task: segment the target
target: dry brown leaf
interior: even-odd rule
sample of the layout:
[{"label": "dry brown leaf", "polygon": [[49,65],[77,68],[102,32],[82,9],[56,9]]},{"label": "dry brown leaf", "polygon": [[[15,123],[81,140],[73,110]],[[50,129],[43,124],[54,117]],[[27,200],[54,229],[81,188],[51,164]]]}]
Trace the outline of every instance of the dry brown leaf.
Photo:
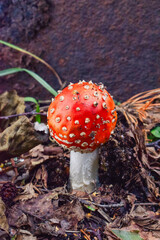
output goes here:
[{"label": "dry brown leaf", "polygon": [[26,185],[22,188],[24,189],[22,193],[15,198],[14,201],[20,201],[18,200],[22,201],[25,201],[29,199],[36,198],[38,195],[35,191],[34,185],[31,183],[30,183]]},{"label": "dry brown leaf", "polygon": [[8,127],[1,133],[0,134],[0,162],[9,158],[10,157],[14,156],[16,157],[23,153],[25,153],[35,146],[42,142],[47,140],[48,139],[47,135],[43,135],[45,136],[43,137],[36,132],[33,127],[32,124],[26,116],[22,116],[21,118]]},{"label": "dry brown leaf", "polygon": [[40,165],[42,166],[37,170],[35,178],[36,182],[35,180],[35,185],[39,184],[43,184],[41,185],[44,186],[47,190],[47,184],[48,174],[45,166],[44,165]]},{"label": "dry brown leaf", "polygon": [[16,240],[37,240],[37,237],[33,236],[33,234],[26,230],[20,229],[18,234]]},{"label": "dry brown leaf", "polygon": [[57,219],[61,220],[61,222],[65,220],[66,221],[68,222],[69,229],[72,229],[77,230],[77,226],[78,222],[84,219],[85,215],[85,214],[80,203],[77,201],[72,201],[74,202],[70,202],[66,204],[65,204],[61,207],[56,210],[55,209],[54,215]]},{"label": "dry brown leaf", "polygon": [[[16,91],[14,90],[10,92],[4,92],[4,93],[0,95],[0,115],[2,116],[6,116],[15,114],[19,114],[24,113],[25,107],[24,98],[18,96]],[[21,117],[14,117],[16,118],[12,118],[5,120],[0,120],[0,125],[3,130],[13,123],[15,121]]]},{"label": "dry brown leaf", "polygon": [[[135,224],[140,227],[144,230],[146,231],[146,230],[152,233],[152,236],[158,237],[159,240],[160,238],[160,220],[157,214],[152,211],[146,211],[146,209],[140,206],[139,206],[131,213],[130,217]],[[150,240],[150,238],[147,238],[147,240]]]},{"label": "dry brown leaf", "polygon": [[6,210],[5,205],[1,198],[0,199],[0,228],[8,233],[9,229],[9,227],[7,219],[5,213]]},{"label": "dry brown leaf", "polygon": [[33,148],[29,151],[28,157],[31,157],[31,164],[30,168],[32,169],[34,167],[43,163],[47,160],[51,158],[53,158],[56,156],[52,155],[46,155],[45,152],[44,148],[46,148],[41,144],[39,144],[39,145]]}]

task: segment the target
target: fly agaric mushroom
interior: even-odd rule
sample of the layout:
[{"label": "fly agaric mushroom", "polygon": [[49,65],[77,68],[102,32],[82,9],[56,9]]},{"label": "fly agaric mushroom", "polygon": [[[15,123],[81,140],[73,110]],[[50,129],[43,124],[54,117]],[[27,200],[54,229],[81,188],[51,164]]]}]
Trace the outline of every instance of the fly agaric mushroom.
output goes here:
[{"label": "fly agaric mushroom", "polygon": [[72,190],[78,190],[92,192],[98,184],[98,163],[99,159],[98,155],[98,147],[104,143],[109,139],[111,133],[115,127],[117,119],[117,114],[115,110],[115,105],[113,100],[109,93],[107,92],[102,84],[99,86],[91,82],[80,81],[75,84],[71,83],[57,95],[50,105],[48,111],[48,125],[51,137],[55,139],[57,143],[71,150],[70,157],[70,183]]}]

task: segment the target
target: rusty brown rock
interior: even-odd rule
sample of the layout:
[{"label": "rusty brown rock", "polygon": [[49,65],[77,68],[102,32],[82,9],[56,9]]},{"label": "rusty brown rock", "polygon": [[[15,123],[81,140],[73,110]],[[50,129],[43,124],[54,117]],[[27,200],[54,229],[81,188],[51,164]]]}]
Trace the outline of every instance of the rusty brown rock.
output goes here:
[{"label": "rusty brown rock", "polygon": [[[122,101],[141,91],[159,87],[160,83],[160,70],[159,66],[160,52],[159,42],[160,38],[159,0],[134,2],[130,0],[85,1],[85,0],[78,1],[52,0],[46,13],[51,17],[46,21],[46,14],[40,11],[38,13],[33,11],[31,1],[27,0],[23,0],[23,14],[26,16],[28,10],[31,11],[34,20],[37,13],[44,23],[42,28],[40,23],[35,20],[35,26],[30,19],[31,27],[37,34],[31,34],[30,39],[20,35],[16,38],[20,28],[24,27],[25,22],[21,21],[21,12],[16,15],[16,28],[12,29],[12,21],[7,23],[3,21],[4,26],[8,25],[8,31],[5,40],[11,41],[29,50],[41,57],[49,63],[57,70],[63,81],[71,81],[75,82],[80,79],[90,80],[91,79],[96,82],[103,82],[116,99]],[[17,89],[19,94],[24,95],[28,95],[28,89],[32,89],[32,96],[37,96],[40,98],[47,98],[51,97],[46,91],[25,74],[21,73],[18,77],[6,78],[0,78],[0,87],[1,91],[14,88]],[[47,80],[47,81],[58,90],[59,86],[57,81],[50,71],[33,61],[28,61],[28,57],[14,57],[11,62],[9,56],[9,50],[2,51],[0,63],[3,68],[10,66],[25,66],[34,70]],[[38,1],[47,8],[49,1],[45,0]],[[7,2],[13,7],[15,1],[3,1],[1,0],[1,5]],[[30,31],[30,27],[28,24],[25,33]],[[19,5],[15,11],[20,11]],[[1,15],[5,14],[2,11]],[[10,16],[10,11],[7,16]],[[37,4],[37,1],[33,1]]]},{"label": "rusty brown rock", "polygon": [[19,120],[15,121],[11,126],[7,128],[1,133],[0,134],[0,162],[10,157],[16,157],[30,150],[30,149],[43,142],[43,141],[47,141],[48,137],[48,134],[42,135],[34,130],[34,128],[32,124],[26,116],[22,116]]}]

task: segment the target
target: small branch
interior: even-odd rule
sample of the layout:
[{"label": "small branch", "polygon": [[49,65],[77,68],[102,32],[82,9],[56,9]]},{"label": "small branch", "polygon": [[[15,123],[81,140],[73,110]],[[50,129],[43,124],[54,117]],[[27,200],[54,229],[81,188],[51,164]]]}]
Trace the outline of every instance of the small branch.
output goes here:
[{"label": "small branch", "polygon": [[47,114],[45,113],[39,113],[35,112],[31,111],[33,112],[21,113],[23,114],[17,114],[6,116],[0,116],[0,119],[6,119],[7,121],[7,119],[21,116],[32,115],[40,115],[47,116]]},{"label": "small branch", "polygon": [[160,139],[156,141],[151,143],[147,143],[146,146],[147,147],[155,147],[156,149],[160,149]]},{"label": "small branch", "polygon": [[120,207],[124,206],[124,203],[121,203],[115,204],[116,203],[112,204],[106,204],[108,205],[102,204],[98,204],[94,202],[86,201],[88,200],[79,199],[81,203],[88,205],[91,205],[92,204],[99,207],[108,208],[116,207]]},{"label": "small branch", "polygon": [[[120,203],[106,204],[98,204],[94,202],[86,201],[88,200],[79,199],[83,204],[90,205],[92,204],[98,207],[107,208],[113,208],[122,207],[126,205],[124,203]],[[160,205],[160,203],[135,203],[134,206],[156,206]]]},{"label": "small branch", "polygon": [[138,206],[156,206],[160,205],[160,203],[136,203],[133,205]]}]

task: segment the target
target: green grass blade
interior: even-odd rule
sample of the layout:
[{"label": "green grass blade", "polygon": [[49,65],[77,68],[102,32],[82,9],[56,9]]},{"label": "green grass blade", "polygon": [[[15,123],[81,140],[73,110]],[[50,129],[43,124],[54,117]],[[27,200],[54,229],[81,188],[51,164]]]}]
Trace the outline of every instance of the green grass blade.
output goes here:
[{"label": "green grass blade", "polygon": [[[32,102],[36,104],[36,112],[39,113],[40,111],[40,107],[37,100],[35,98],[31,97],[26,97],[25,96],[24,101],[28,102]],[[38,123],[41,123],[41,116],[40,115],[36,115],[35,118]]]},{"label": "green grass blade", "polygon": [[38,102],[35,98],[31,97],[24,97],[24,101],[28,102],[32,102],[36,104],[37,106]]},{"label": "green grass blade", "polygon": [[37,81],[52,94],[55,96],[57,95],[57,92],[44,80],[37,74],[32,71],[29,70],[24,68],[10,68],[12,69],[7,69],[0,71],[0,77],[5,76],[9,74],[11,74],[19,72],[23,72],[23,71],[27,73],[31,76]]},{"label": "green grass blade", "polygon": [[45,61],[34,54],[17,46],[10,43],[6,42],[2,40],[0,40],[0,43],[5,45],[18,51],[26,54],[31,56],[37,60],[42,63],[53,72],[53,73],[57,78],[60,85],[61,86],[63,85],[61,80],[57,72],[46,62]]},{"label": "green grass blade", "polygon": [[1,77],[11,74],[15,73],[20,72],[20,68],[9,68],[11,69],[7,69],[0,71],[0,77]]},{"label": "green grass blade", "polygon": [[[36,115],[35,117],[37,122],[40,123],[41,123],[41,116],[40,115]],[[40,107],[38,103],[36,106],[36,111],[37,113],[40,112]]]}]

